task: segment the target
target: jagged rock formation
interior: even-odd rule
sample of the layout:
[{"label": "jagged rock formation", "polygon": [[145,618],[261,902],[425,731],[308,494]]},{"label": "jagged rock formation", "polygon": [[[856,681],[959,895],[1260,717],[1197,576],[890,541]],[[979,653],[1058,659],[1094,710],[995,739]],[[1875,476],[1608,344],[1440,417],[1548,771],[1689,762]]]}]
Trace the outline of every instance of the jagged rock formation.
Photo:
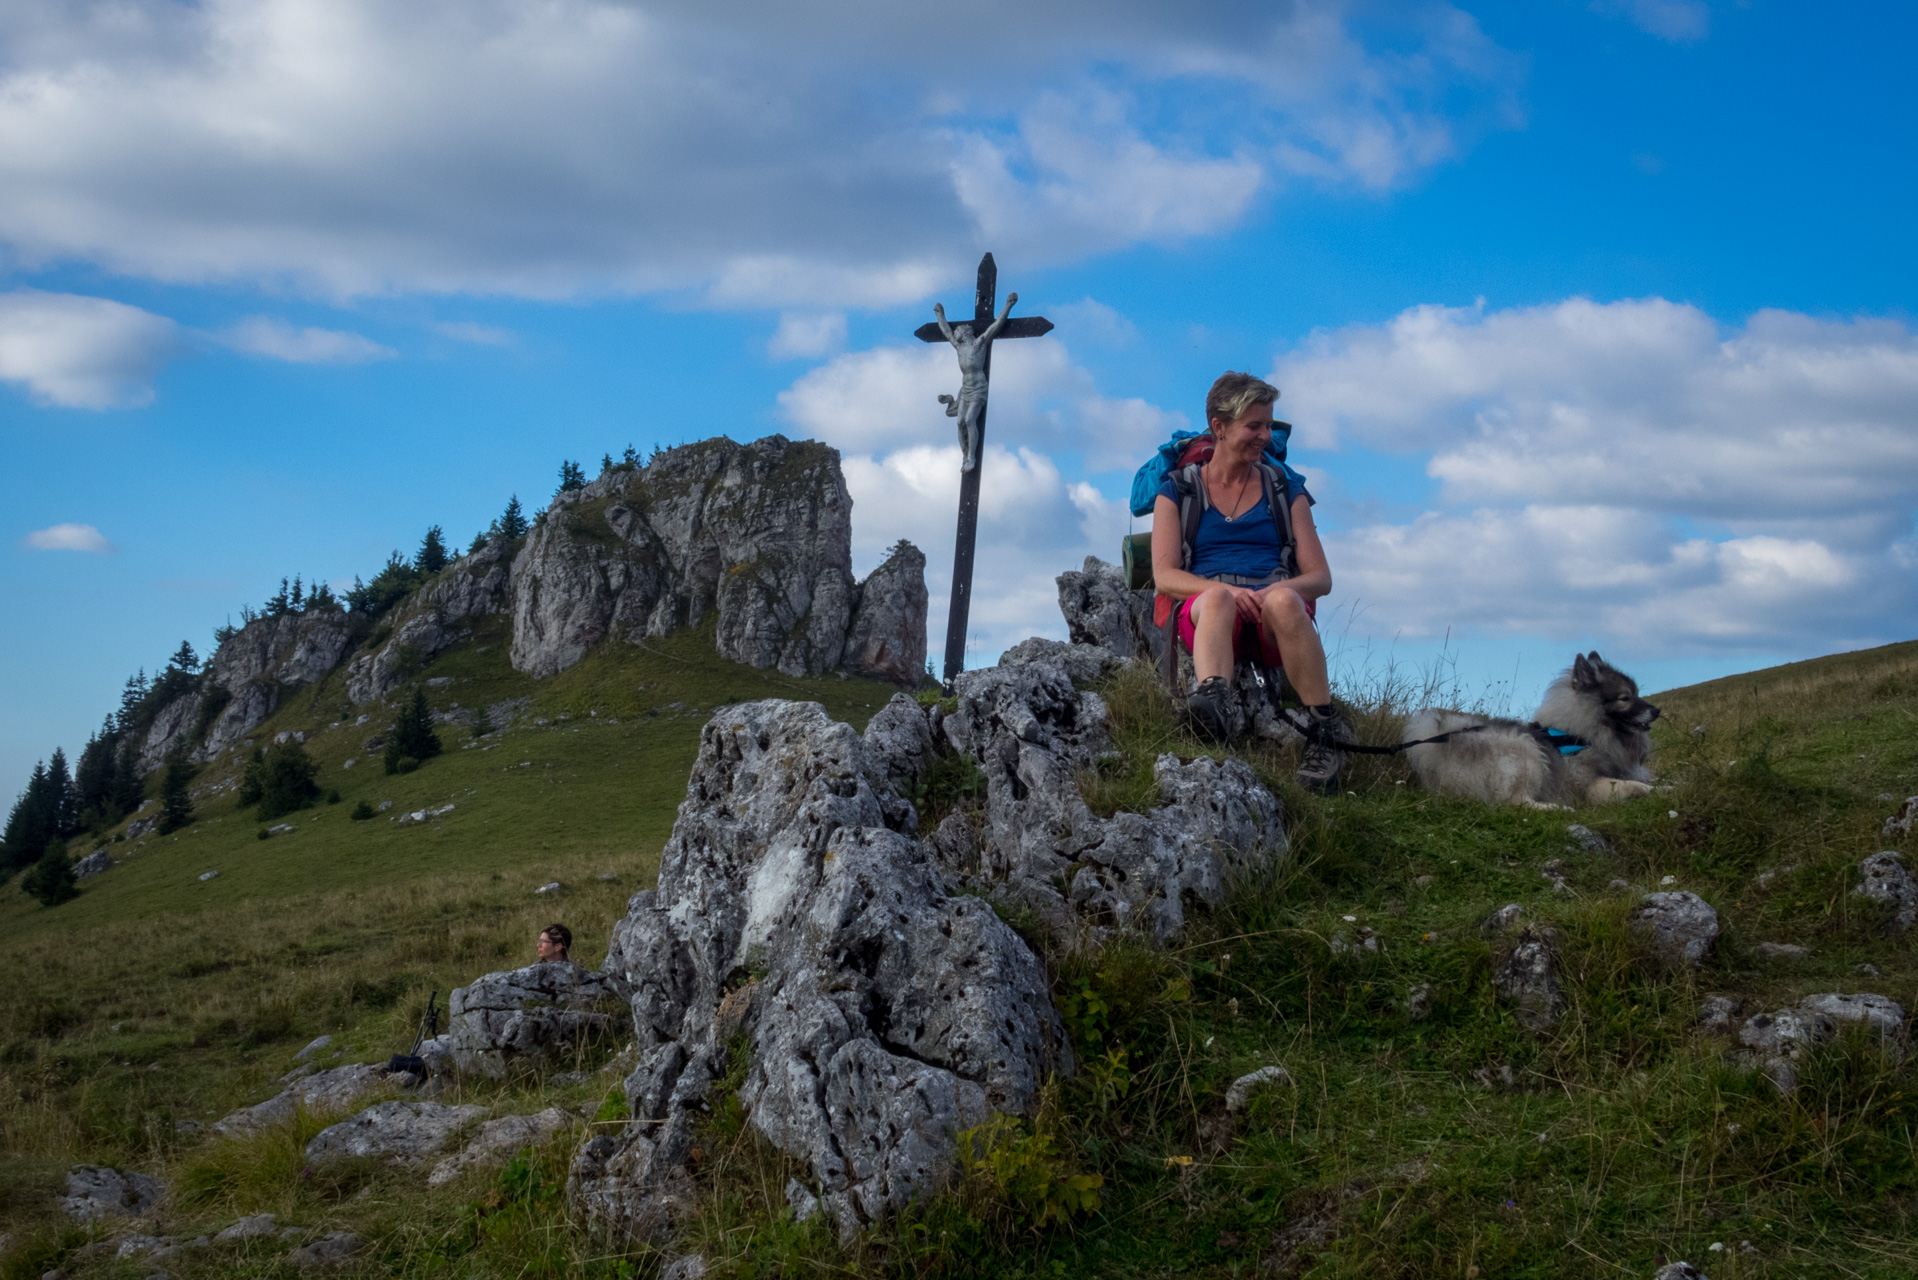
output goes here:
[{"label": "jagged rock formation", "polygon": [[429,1175],[427,1186],[439,1187],[469,1173],[502,1165],[516,1152],[542,1143],[552,1136],[577,1124],[579,1118],[555,1106],[531,1115],[510,1115],[487,1121],[459,1152],[440,1161]]},{"label": "jagged rock formation", "polygon": [[1720,931],[1717,913],[1704,899],[1686,890],[1647,893],[1633,916],[1634,927],[1647,938],[1652,948],[1664,963],[1673,967],[1698,967]]},{"label": "jagged rock formation", "polygon": [[449,1031],[421,1045],[418,1053],[435,1075],[450,1073],[501,1079],[519,1072],[536,1070],[554,1056],[614,1033],[624,1022],[624,990],[614,978],[565,961],[541,962],[516,970],[491,973],[448,995]]},{"label": "jagged rock formation", "polygon": [[[916,629],[923,663],[923,557],[894,564],[858,589],[850,568],[850,500],[834,449],[776,435],[743,446],[720,438],[667,451],[642,469],[610,471],[582,488],[559,496],[514,563],[514,668],[540,677],[563,670],[604,638],[638,641],[700,623],[709,611],[716,614],[717,652],[733,660],[794,675],[818,674],[841,665],[856,600],[863,599],[869,641],[888,614],[902,615],[891,629]],[[920,605],[912,609],[915,581]]]},{"label": "jagged rock formation", "polygon": [[447,1105],[435,1103],[390,1101],[372,1106],[354,1116],[322,1130],[305,1146],[305,1159],[313,1165],[339,1159],[370,1158],[399,1162],[414,1160],[440,1152],[463,1127],[485,1115],[487,1108],[475,1105]]},{"label": "jagged rock formation", "polygon": [[103,1166],[75,1165],[66,1174],[66,1193],[61,1206],[76,1222],[89,1223],[111,1216],[141,1216],[153,1211],[164,1197],[164,1188],[158,1181],[144,1174],[122,1171]]},{"label": "jagged rock formation", "polygon": [[1894,912],[1888,926],[1894,932],[1905,932],[1918,922],[1918,883],[1906,868],[1901,854],[1891,849],[1872,854],[1863,860],[1860,867],[1861,880],[1854,893],[1886,904]]},{"label": "jagged rock formation", "polygon": [[383,644],[354,658],[347,670],[347,695],[355,705],[382,699],[420,665],[446,647],[470,635],[473,622],[509,606],[510,543],[497,537],[476,551],[457,559],[427,583],[390,618],[391,635]]},{"label": "jagged rock formation", "polygon": [[1501,998],[1512,1005],[1514,1016],[1521,1025],[1534,1032],[1546,1032],[1556,1024],[1566,1005],[1556,975],[1558,960],[1555,934],[1549,929],[1527,926],[1520,932],[1511,949],[1496,968],[1493,980],[1494,989]]},{"label": "jagged rock formation", "polygon": [[854,607],[843,656],[845,666],[854,673],[911,687],[919,682],[926,666],[926,622],[929,600],[924,578],[925,555],[904,539],[895,546],[886,560],[856,589]]},{"label": "jagged rock formation", "polygon": [[299,1108],[322,1113],[343,1111],[374,1091],[387,1087],[390,1082],[380,1066],[368,1063],[348,1065],[291,1079],[280,1093],[264,1102],[234,1111],[215,1123],[212,1128],[215,1133],[227,1137],[244,1137],[266,1127],[290,1120]]},{"label": "jagged rock formation", "polygon": [[824,1205],[845,1232],[940,1186],[948,1175],[954,1133],[997,1111],[1028,1113],[1047,1071],[1071,1065],[1038,959],[982,900],[945,894],[937,869],[920,844],[891,827],[860,737],[815,704],[771,701],[726,708],[709,722],[672,838],[663,852],[658,889],[637,894],[615,931],[606,966],[630,985],[640,1063],[624,1083],[634,1120],[623,1133],[592,1138],[577,1155],[568,1187],[570,1200],[591,1226],[613,1235],[659,1235],[686,1201],[693,1119],[734,1051],[749,1051],[751,1065],[739,1096],[751,1123],[774,1144],[808,1164]]},{"label": "jagged rock formation", "polygon": [[1165,630],[1152,624],[1152,604],[1154,593],[1151,589],[1128,590],[1121,569],[1095,557],[1087,557],[1081,570],[1062,573],[1056,579],[1060,607],[1072,642],[1103,647],[1122,659],[1141,658],[1156,662],[1163,658]]},{"label": "jagged rock formation", "polygon": [[1738,1046],[1732,1056],[1762,1070],[1781,1093],[1790,1093],[1797,1085],[1799,1067],[1814,1049],[1832,1039],[1843,1024],[1858,1024],[1869,1028],[1896,1053],[1902,1052],[1905,1039],[1906,1012],[1897,1002],[1876,994],[1823,993],[1806,996],[1794,1006],[1752,1016],[1740,1023],[1740,1004],[1715,996],[1701,1019],[1701,1029],[1721,1034],[1736,1034]]}]

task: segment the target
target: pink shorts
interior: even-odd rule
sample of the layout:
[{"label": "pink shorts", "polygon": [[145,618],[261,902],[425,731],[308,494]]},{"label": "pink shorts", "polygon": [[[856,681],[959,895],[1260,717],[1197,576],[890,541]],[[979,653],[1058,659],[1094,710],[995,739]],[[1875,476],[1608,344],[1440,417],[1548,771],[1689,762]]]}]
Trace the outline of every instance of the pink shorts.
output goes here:
[{"label": "pink shorts", "polygon": [[[1234,663],[1249,657],[1255,631],[1265,666],[1275,668],[1282,667],[1282,658],[1271,638],[1252,624],[1242,622],[1234,637]],[[1187,652],[1193,651],[1195,627],[1191,611],[1199,596],[1191,596],[1180,603],[1178,615],[1178,635]],[[1304,601],[1308,616],[1316,618],[1316,601]]]}]

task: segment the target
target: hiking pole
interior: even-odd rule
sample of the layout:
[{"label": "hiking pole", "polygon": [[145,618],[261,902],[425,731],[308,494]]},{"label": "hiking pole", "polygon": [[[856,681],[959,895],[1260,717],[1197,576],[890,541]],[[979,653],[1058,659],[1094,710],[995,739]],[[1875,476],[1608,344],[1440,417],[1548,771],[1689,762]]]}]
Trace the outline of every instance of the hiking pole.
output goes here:
[{"label": "hiking pole", "polygon": [[424,1060],[417,1055],[420,1047],[426,1040],[437,1035],[439,1015],[436,1005],[437,989],[430,993],[428,1008],[423,1014],[415,1039],[408,1053],[392,1055],[387,1067],[388,1073],[409,1073],[424,1078],[428,1073]]}]

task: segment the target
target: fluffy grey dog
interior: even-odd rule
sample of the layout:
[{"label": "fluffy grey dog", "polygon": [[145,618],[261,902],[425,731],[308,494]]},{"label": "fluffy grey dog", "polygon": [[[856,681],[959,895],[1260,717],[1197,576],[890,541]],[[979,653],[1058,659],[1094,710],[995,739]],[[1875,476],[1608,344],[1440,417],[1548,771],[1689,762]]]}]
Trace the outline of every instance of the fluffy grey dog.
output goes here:
[{"label": "fluffy grey dog", "polygon": [[[1648,794],[1652,775],[1646,765],[1650,750],[1649,728],[1660,709],[1640,697],[1636,682],[1604,661],[1596,651],[1576,658],[1572,667],[1550,686],[1533,724],[1430,708],[1412,717],[1402,740],[1411,742],[1445,733],[1458,733],[1446,742],[1412,747],[1405,754],[1426,789],[1441,793],[1476,798],[1492,804],[1521,804],[1542,808],[1607,802]],[[1562,754],[1546,730],[1557,730],[1587,744],[1574,754]]]}]

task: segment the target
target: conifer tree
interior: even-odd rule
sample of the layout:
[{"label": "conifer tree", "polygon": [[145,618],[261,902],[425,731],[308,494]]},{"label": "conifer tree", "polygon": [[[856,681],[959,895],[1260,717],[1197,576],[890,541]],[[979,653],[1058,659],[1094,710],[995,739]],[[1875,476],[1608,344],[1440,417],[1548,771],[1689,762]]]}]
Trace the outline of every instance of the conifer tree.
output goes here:
[{"label": "conifer tree", "polygon": [[290,611],[297,612],[303,611],[304,599],[301,575],[295,574],[292,591],[290,598]]},{"label": "conifer tree", "polygon": [[75,829],[74,790],[67,760],[62,748],[56,747],[50,759],[47,772],[45,810],[47,814],[51,836],[63,836]]},{"label": "conifer tree", "polygon": [[131,740],[121,743],[114,772],[108,812],[117,815],[112,821],[138,810],[145,800],[144,783],[139,773],[137,753]]},{"label": "conifer tree", "polygon": [[316,781],[317,767],[299,741],[272,746],[266,753],[256,749],[244,773],[238,797],[241,806],[258,803],[258,818],[268,820],[311,806],[322,792]]},{"label": "conifer tree", "polygon": [[142,667],[135,676],[128,678],[123,689],[121,705],[116,717],[116,728],[123,733],[130,731],[137,719],[140,707],[148,691],[148,682]]},{"label": "conifer tree", "polygon": [[520,501],[514,493],[497,524],[497,531],[499,535],[509,539],[516,539],[525,536],[528,526]]},{"label": "conifer tree", "polygon": [[416,687],[413,697],[402,711],[389,736],[384,757],[385,770],[388,775],[407,771],[442,751],[442,743],[433,729],[431,713],[423,689]]},{"label": "conifer tree", "polygon": [[640,465],[637,451],[630,443],[625,448],[622,460],[624,465],[629,468],[635,468]]},{"label": "conifer tree", "polygon": [[435,524],[426,532],[421,546],[415,558],[414,566],[421,574],[428,575],[436,573],[443,569],[449,561],[449,554],[441,527]]},{"label": "conifer tree", "polygon": [[586,478],[580,465],[574,461],[563,461],[560,471],[560,479],[556,495],[581,488],[586,484]]},{"label": "conifer tree", "polygon": [[275,596],[268,599],[264,607],[265,616],[269,618],[278,618],[288,612],[291,606],[288,581],[283,577],[280,586],[280,590]]},{"label": "conifer tree", "polygon": [[40,857],[22,880],[21,888],[50,909],[79,895],[72,864],[63,841],[56,839],[48,843]]},{"label": "conifer tree", "polygon": [[[490,531],[482,530],[476,534],[469,547],[468,554],[473,554],[483,549],[490,539]],[[493,528],[497,530],[497,524]]]},{"label": "conifer tree", "polygon": [[90,737],[75,767],[75,808],[83,825],[92,820],[109,821],[118,739],[110,716],[99,732]]},{"label": "conifer tree", "polygon": [[9,870],[37,861],[49,841],[55,836],[47,810],[47,771],[44,762],[36,762],[27,786],[10,812],[4,835]]},{"label": "conifer tree", "polygon": [[169,661],[170,666],[183,672],[190,673],[196,672],[200,666],[200,660],[189,641],[183,640],[182,644]]},{"label": "conifer tree", "polygon": [[179,752],[169,759],[161,793],[161,809],[157,830],[160,835],[170,834],[193,822],[194,812],[188,786],[194,772]]}]

